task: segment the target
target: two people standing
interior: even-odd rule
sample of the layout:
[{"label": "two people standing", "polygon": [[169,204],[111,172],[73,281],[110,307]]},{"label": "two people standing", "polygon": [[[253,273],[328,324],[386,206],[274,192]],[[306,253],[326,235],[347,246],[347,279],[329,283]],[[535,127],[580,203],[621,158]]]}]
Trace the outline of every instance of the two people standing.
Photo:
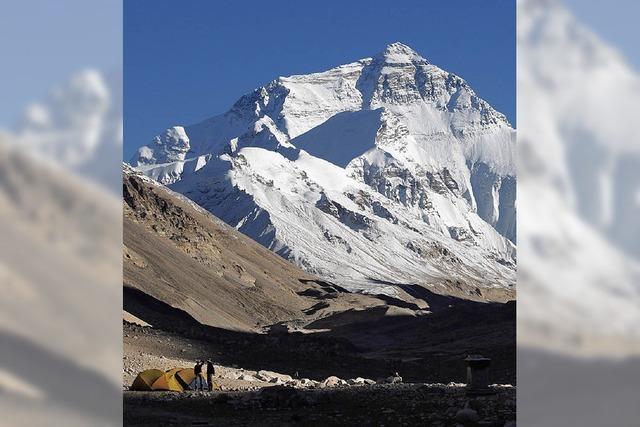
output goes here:
[{"label": "two people standing", "polygon": [[[195,389],[198,390],[204,391],[205,382],[202,371],[205,362],[201,360],[197,360],[194,367],[195,381]],[[206,371],[207,379],[206,381],[209,391],[213,391],[213,376],[215,372],[214,366],[211,360],[209,358],[206,362]]]}]

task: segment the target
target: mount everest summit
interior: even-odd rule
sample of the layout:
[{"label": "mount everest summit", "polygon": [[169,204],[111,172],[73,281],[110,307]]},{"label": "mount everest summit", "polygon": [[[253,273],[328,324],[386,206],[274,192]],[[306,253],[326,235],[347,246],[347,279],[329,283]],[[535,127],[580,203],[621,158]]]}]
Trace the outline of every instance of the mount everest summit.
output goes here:
[{"label": "mount everest summit", "polygon": [[184,195],[255,240],[308,271],[356,291],[395,295],[405,284],[418,283],[475,297],[493,298],[503,290],[514,296],[516,248],[515,132],[504,116],[479,97],[464,80],[435,66],[404,44],[394,43],[375,56],[318,73],[279,78],[240,98],[227,112],[191,126],[173,126],[139,149],[129,163],[137,170]]}]

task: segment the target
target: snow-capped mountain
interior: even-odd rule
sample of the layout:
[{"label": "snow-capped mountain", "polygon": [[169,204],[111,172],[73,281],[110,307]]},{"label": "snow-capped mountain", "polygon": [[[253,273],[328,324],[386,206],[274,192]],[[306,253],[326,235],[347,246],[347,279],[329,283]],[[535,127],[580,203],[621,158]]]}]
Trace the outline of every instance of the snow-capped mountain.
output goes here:
[{"label": "snow-capped mountain", "polygon": [[484,293],[515,286],[515,132],[504,116],[480,99],[464,80],[431,64],[406,45],[396,42],[377,55],[319,73],[279,78],[239,99],[228,112],[188,127],[174,126],[140,149],[130,163],[138,170],[185,195],[252,238],[308,270],[357,290],[394,293],[394,283],[422,283],[455,287],[466,292]]}]

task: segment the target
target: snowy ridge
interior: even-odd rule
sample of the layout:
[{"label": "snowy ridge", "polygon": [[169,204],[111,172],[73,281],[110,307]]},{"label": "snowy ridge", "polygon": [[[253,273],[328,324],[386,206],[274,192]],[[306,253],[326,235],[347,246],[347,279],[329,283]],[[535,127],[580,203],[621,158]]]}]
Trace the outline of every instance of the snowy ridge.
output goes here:
[{"label": "snowy ridge", "polygon": [[464,80],[429,63],[409,47],[396,42],[377,55],[320,73],[280,78],[240,98],[228,112],[191,126],[171,128],[148,146],[142,147],[131,162],[138,170],[180,192],[246,234],[309,271],[339,281],[353,289],[369,291],[383,283],[427,283],[460,282],[470,289],[515,286],[515,132],[503,116],[478,97]]}]

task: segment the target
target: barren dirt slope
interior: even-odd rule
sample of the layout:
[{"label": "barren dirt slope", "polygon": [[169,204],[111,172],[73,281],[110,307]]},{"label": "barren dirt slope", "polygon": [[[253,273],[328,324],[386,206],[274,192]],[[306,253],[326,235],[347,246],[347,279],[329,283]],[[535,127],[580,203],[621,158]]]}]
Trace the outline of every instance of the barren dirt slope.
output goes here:
[{"label": "barren dirt slope", "polygon": [[145,304],[144,311],[139,305],[140,299],[128,298],[133,289],[188,313],[201,323],[227,329],[255,331],[276,323],[307,318],[311,321],[333,312],[382,305],[383,301],[374,297],[343,292],[333,285],[320,281],[232,228],[186,199],[163,186],[125,170],[123,177],[124,215],[124,266],[125,310],[138,312],[133,314],[152,324],[162,318],[162,313],[153,314],[153,304]]}]

